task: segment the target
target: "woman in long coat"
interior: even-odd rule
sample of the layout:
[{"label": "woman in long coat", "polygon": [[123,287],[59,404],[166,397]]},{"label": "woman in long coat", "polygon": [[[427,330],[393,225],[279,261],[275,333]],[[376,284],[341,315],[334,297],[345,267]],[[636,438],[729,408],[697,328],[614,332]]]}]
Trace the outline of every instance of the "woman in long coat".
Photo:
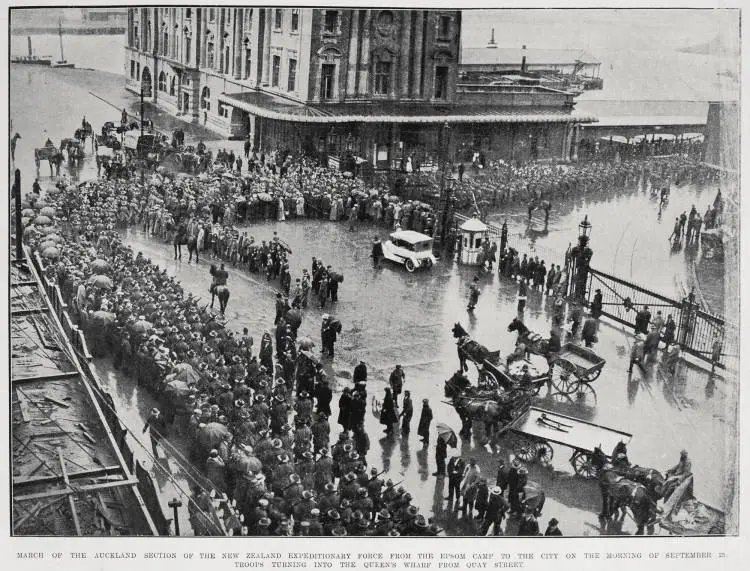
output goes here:
[{"label": "woman in long coat", "polygon": [[395,407],[390,387],[385,388],[385,393],[380,415],[380,423],[386,427],[384,431],[386,434],[390,434],[393,430],[393,425],[399,421],[395,411]]},{"label": "woman in long coat", "polygon": [[429,442],[429,433],[431,422],[433,418],[433,414],[429,404],[428,399],[423,399],[423,405],[418,426],[417,434],[421,437],[422,441],[425,445]]}]

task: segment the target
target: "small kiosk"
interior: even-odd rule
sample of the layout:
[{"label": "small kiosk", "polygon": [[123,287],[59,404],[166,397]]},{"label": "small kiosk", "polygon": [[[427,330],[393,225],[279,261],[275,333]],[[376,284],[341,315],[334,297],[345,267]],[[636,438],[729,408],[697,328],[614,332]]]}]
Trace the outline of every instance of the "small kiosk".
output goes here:
[{"label": "small kiosk", "polygon": [[474,265],[479,265],[480,253],[482,253],[484,243],[487,239],[487,235],[488,227],[475,216],[462,224],[460,228],[462,244],[460,259],[461,264]]}]

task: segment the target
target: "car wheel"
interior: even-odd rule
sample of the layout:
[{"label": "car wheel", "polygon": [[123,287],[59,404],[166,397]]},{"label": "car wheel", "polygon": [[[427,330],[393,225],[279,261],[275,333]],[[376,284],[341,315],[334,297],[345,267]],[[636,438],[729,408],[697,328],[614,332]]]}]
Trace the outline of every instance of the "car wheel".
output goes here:
[{"label": "car wheel", "polygon": [[408,272],[414,272],[416,268],[416,266],[413,260],[409,259],[407,259],[404,265]]}]

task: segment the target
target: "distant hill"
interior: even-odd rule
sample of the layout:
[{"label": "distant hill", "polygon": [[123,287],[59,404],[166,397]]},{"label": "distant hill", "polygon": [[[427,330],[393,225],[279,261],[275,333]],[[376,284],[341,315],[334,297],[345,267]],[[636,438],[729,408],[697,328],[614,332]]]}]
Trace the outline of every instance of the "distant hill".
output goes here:
[{"label": "distant hill", "polygon": [[685,47],[678,50],[683,53],[686,53],[709,56],[716,56],[739,57],[739,48],[738,43],[732,44],[731,40],[727,40],[724,36],[718,35],[708,42]]}]

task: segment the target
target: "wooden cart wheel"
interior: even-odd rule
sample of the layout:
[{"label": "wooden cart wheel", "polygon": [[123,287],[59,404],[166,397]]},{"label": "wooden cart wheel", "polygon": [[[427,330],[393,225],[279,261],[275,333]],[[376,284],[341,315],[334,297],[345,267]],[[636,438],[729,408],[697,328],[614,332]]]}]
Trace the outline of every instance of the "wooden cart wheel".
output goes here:
[{"label": "wooden cart wheel", "polygon": [[546,441],[542,441],[537,443],[536,457],[542,465],[549,465],[554,457],[554,450],[550,444]]},{"label": "wooden cart wheel", "polygon": [[595,381],[600,375],[602,371],[602,368],[598,368],[584,376],[583,379],[586,382],[590,382],[588,383]]},{"label": "wooden cart wheel", "polygon": [[517,437],[513,444],[513,454],[525,462],[533,462],[537,456],[537,442],[523,437]]},{"label": "wooden cart wheel", "polygon": [[573,392],[568,396],[577,404],[582,404],[592,406],[597,404],[597,395],[593,387],[587,382],[579,382]]},{"label": "wooden cart wheel", "polygon": [[570,394],[576,390],[579,380],[576,374],[576,367],[566,360],[558,360],[557,363],[558,367],[552,377],[552,383],[557,392],[564,394]]},{"label": "wooden cart wheel", "polygon": [[573,456],[571,460],[571,464],[573,467],[576,474],[585,478],[595,478],[597,475],[596,467],[593,465],[590,453],[578,451]]}]

